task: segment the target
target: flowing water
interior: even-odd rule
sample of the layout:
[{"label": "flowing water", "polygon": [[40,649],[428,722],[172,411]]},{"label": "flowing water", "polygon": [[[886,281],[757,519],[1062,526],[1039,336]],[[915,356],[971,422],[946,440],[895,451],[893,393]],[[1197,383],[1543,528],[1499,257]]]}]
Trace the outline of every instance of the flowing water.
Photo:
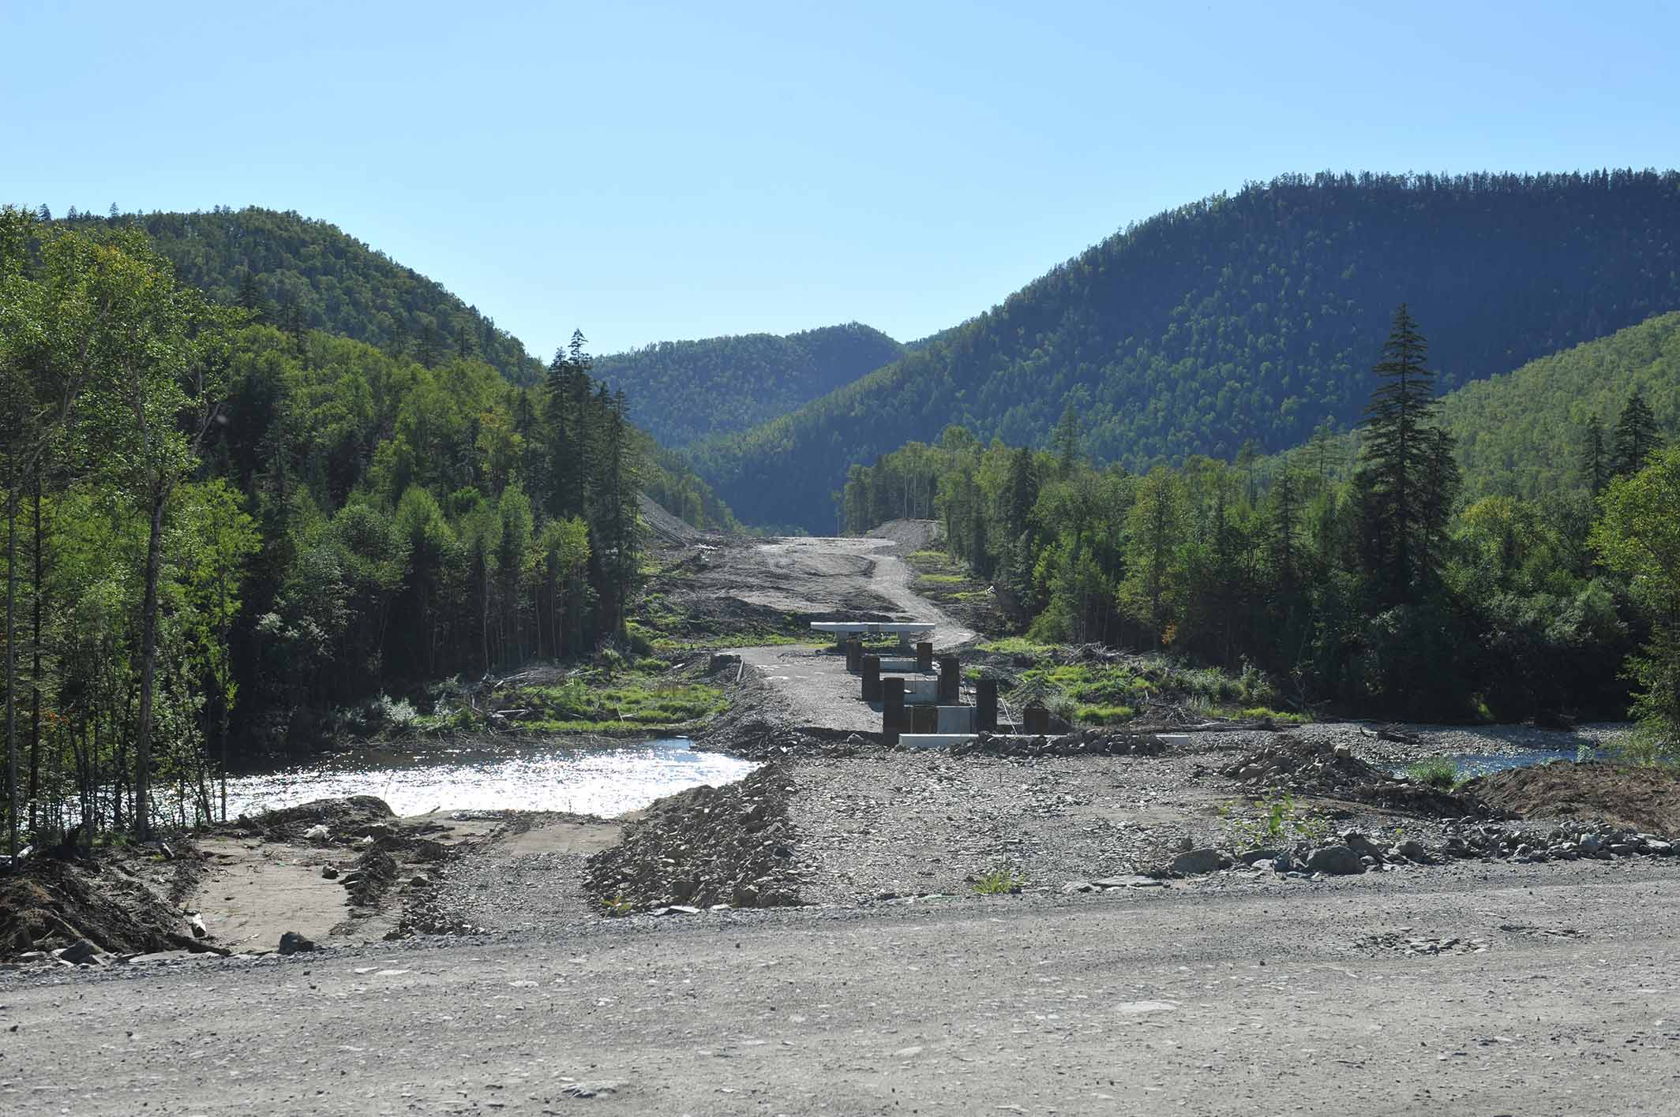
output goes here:
[{"label": "flowing water", "polygon": [[330,797],[366,794],[383,798],[397,815],[420,814],[436,809],[503,809],[574,812],[608,817],[645,807],[658,798],[701,784],[720,785],[740,780],[758,765],[716,753],[693,751],[687,738],[669,738],[607,746],[573,747],[479,743],[408,750],[386,746],[353,749],[289,769],[230,777],[228,784],[228,817]]}]

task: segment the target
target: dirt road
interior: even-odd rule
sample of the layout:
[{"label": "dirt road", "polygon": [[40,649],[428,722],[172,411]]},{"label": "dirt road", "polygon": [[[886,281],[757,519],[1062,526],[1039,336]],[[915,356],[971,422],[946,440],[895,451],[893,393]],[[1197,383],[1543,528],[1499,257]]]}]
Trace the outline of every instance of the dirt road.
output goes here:
[{"label": "dirt road", "polygon": [[[744,583],[731,591],[742,600],[787,612],[813,613],[877,612],[935,624],[932,640],[939,651],[954,648],[975,638],[975,634],[912,589],[913,574],[897,553],[904,544],[892,538],[792,538],[765,543],[734,559],[733,580]],[[840,657],[797,645],[740,648],[741,659],[767,684],[772,708],[791,724],[861,732],[879,732],[879,714],[860,701],[858,678],[848,675]]]},{"label": "dirt road", "polygon": [[[134,966],[96,975],[0,976],[0,1112],[389,1114],[410,1113],[789,1114],[975,1113],[1671,1114],[1680,1079],[1680,995],[1669,978],[1680,958],[1671,930],[1680,919],[1680,869],[1597,865],[1495,866],[1483,881],[1422,874],[1325,882],[1290,900],[1172,891],[1063,899],[975,899],[857,912],[734,913],[603,922],[560,939],[526,935],[242,962]],[[1466,953],[1408,957],[1371,937],[1462,939]]]}]

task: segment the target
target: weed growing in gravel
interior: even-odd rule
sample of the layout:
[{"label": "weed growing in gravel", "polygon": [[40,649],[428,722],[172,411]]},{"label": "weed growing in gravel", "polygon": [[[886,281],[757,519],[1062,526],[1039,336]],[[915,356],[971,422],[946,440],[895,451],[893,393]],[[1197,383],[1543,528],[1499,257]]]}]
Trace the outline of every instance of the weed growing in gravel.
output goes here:
[{"label": "weed growing in gravel", "polygon": [[1430,757],[1412,764],[1406,770],[1407,777],[1414,782],[1445,790],[1451,790],[1459,781],[1458,763],[1448,757]]},{"label": "weed growing in gravel", "polygon": [[1025,878],[1018,875],[1014,868],[1009,866],[999,866],[989,870],[975,881],[972,888],[979,895],[1019,894],[1026,883]]},{"label": "weed growing in gravel", "polygon": [[1327,836],[1331,830],[1328,820],[1299,805],[1292,794],[1285,791],[1250,803],[1247,810],[1235,802],[1222,805],[1218,812],[1237,849],[1242,851],[1288,844],[1298,841],[1317,842]]},{"label": "weed growing in gravel", "polygon": [[602,901],[602,907],[605,914],[611,917],[623,917],[632,913],[634,907],[632,902],[620,894],[615,894],[609,899]]}]

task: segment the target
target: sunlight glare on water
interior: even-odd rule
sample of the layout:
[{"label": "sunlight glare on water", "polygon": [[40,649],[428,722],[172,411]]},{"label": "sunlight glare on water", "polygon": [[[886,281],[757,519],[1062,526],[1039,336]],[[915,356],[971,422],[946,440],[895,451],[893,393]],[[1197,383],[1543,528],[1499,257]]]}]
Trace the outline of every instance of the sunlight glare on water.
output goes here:
[{"label": "sunlight glare on water", "polygon": [[716,753],[693,751],[687,739],[676,738],[597,748],[450,749],[413,754],[389,751],[341,753],[313,764],[271,773],[242,776],[228,779],[228,817],[325,798],[363,794],[381,797],[400,816],[444,809],[564,811],[608,817],[644,807],[666,795],[701,784],[721,785],[740,780],[758,765]]}]

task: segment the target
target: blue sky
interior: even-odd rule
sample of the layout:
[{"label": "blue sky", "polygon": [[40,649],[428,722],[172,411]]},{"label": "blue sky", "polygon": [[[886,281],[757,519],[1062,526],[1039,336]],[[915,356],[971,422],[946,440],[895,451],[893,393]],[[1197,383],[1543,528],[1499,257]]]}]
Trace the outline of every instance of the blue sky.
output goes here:
[{"label": "blue sky", "polygon": [[666,339],[866,321],[906,341],[970,318],[1089,244],[1160,210],[1289,170],[1559,170],[1680,163],[1680,88],[1672,53],[1680,34],[1676,3],[1052,3],[542,3],[54,3],[0,0],[0,199],[36,206],[137,210],[266,205],[325,219],[451,288],[544,354],[580,326],[601,353]]}]

